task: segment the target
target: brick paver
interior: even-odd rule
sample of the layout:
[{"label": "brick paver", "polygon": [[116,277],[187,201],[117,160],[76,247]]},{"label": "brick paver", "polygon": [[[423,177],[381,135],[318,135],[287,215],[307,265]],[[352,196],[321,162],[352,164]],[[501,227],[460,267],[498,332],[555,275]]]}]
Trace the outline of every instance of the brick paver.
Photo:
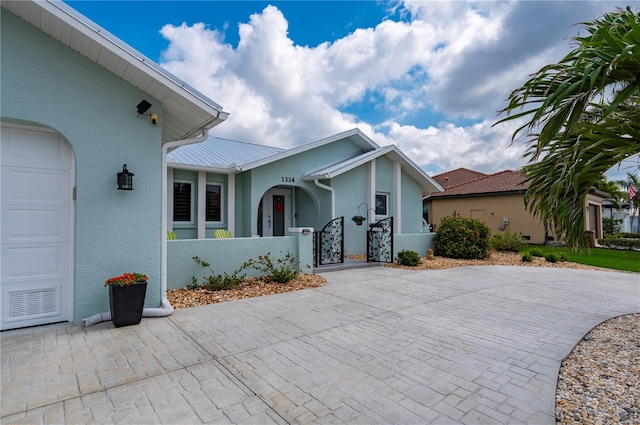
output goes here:
[{"label": "brick paver", "polygon": [[139,326],[115,328],[109,322],[87,327],[61,325],[2,332],[1,423],[171,423],[233,423],[244,424],[347,423],[351,424],[418,423],[554,423],[554,393],[560,362],[587,331],[610,317],[640,311],[640,281],[637,274],[563,269],[486,266],[433,271],[410,271],[378,267],[326,273],[328,283],[321,288],[180,310],[167,318],[145,318]]}]

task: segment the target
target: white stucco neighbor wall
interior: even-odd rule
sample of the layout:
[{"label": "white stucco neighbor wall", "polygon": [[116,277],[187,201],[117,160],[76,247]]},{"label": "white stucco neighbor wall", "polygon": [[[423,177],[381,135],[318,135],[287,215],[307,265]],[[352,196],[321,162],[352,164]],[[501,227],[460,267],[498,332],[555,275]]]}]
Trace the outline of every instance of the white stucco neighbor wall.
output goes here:
[{"label": "white stucco neighbor wall", "polygon": [[[137,117],[135,106],[144,98],[154,105],[149,111],[162,115],[161,102],[152,98],[3,9],[1,15],[1,52],[2,74],[0,84],[2,121],[47,127],[56,131],[66,139],[74,151],[76,175],[74,281],[71,286],[74,293],[74,322],[78,323],[84,318],[109,309],[108,292],[104,285],[106,278],[132,270],[149,275],[146,306],[157,308],[160,302],[161,239],[161,128],[150,124],[145,117]],[[134,175],[134,191],[116,191],[116,174],[125,162]]]}]

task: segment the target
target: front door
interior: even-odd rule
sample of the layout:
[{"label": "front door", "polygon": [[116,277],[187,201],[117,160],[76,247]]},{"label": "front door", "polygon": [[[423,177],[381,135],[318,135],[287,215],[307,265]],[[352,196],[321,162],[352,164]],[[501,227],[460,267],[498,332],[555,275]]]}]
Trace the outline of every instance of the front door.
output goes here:
[{"label": "front door", "polygon": [[1,230],[1,257],[2,265],[0,273],[1,326],[2,330],[71,320],[71,316],[73,229],[72,191],[73,183],[73,154],[69,145],[60,135],[49,132],[2,125],[0,158],[1,192],[0,200]]},{"label": "front door", "polygon": [[292,218],[290,198],[290,190],[286,189],[271,189],[264,194],[263,198],[262,221],[262,235],[267,237],[274,236],[284,236],[288,235],[288,230],[292,225]]}]

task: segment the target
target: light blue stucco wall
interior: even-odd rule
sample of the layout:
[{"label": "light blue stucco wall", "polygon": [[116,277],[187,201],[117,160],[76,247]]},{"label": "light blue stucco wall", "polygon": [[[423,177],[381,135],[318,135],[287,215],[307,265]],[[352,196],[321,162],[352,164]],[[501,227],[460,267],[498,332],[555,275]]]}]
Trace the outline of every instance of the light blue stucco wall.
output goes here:
[{"label": "light blue stucco wall", "polygon": [[[243,236],[257,235],[257,213],[259,201],[267,190],[278,186],[303,188],[309,196],[315,197],[320,207],[316,221],[312,226],[317,228],[322,226],[330,220],[330,196],[329,192],[316,186],[313,181],[304,181],[302,178],[305,173],[324,165],[332,164],[339,160],[344,160],[353,157],[362,152],[361,147],[346,139],[340,143],[334,143],[309,150],[273,163],[270,163],[243,173],[250,174],[249,184],[242,185],[245,189],[250,185],[250,199],[244,198],[241,207],[246,220],[250,213],[249,223],[245,222],[243,228]],[[296,181],[283,181],[283,178],[290,178]],[[300,217],[305,223],[308,223],[307,218]],[[250,229],[250,233],[246,232]]]},{"label": "light blue stucco wall", "polygon": [[[161,235],[161,128],[150,124],[145,118],[136,116],[136,106],[143,98],[154,104],[148,113],[162,114],[160,102],[152,98],[3,9],[1,15],[1,60],[2,66],[0,115],[3,121],[49,127],[64,136],[74,151],[77,195],[75,203],[74,315],[73,320],[77,323],[90,315],[109,310],[108,291],[103,285],[106,278],[129,271],[136,271],[149,275],[146,306],[155,308],[160,304]],[[121,170],[124,162],[135,175],[133,191],[116,191],[116,173]]]},{"label": "light blue stucco wall", "polygon": [[402,227],[402,233],[419,233],[423,231],[422,222],[422,186],[402,170],[401,175],[401,188],[402,192],[401,201]]},{"label": "light blue stucco wall", "polygon": [[363,165],[338,176],[332,179],[332,187],[334,187],[336,192],[336,213],[337,217],[344,216],[344,236],[345,255],[349,255],[362,254],[366,253],[366,233],[369,223],[365,222],[362,226],[358,226],[350,219],[355,215],[359,214],[366,217],[367,206],[360,204],[367,203],[367,197],[368,177],[367,166]]},{"label": "light blue stucco wall", "polygon": [[[199,265],[193,261],[192,257],[197,256],[209,263],[216,274],[229,273],[239,269],[243,263],[251,258],[255,259],[269,253],[274,261],[289,252],[297,257],[298,247],[298,235],[285,237],[244,238],[222,239],[176,240],[167,242],[167,285],[168,289],[184,288],[191,283],[194,275],[201,284],[204,276],[211,276],[210,270]],[[246,269],[247,276],[257,276],[256,272],[251,269]],[[310,251],[309,247],[305,247],[305,252]]]}]

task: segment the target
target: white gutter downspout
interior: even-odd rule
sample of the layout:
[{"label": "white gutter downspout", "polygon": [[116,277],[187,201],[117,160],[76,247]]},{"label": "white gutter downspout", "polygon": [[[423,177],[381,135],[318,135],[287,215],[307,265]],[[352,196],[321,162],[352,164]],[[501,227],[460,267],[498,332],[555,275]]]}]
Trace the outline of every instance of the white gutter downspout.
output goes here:
[{"label": "white gutter downspout", "polygon": [[[174,310],[167,298],[167,241],[166,237],[167,231],[167,196],[168,192],[167,185],[167,156],[169,149],[185,145],[203,142],[208,138],[208,129],[202,129],[202,135],[194,138],[167,142],[162,147],[162,190],[161,194],[162,200],[161,223],[161,233],[163,241],[161,245],[161,308],[143,308],[143,317],[165,317],[172,314]],[[103,312],[82,320],[83,326],[87,327],[100,322],[111,320],[111,312]]]},{"label": "white gutter downspout", "polygon": [[314,179],[314,181],[315,185],[323,189],[328,190],[331,194],[331,219],[332,219],[336,218],[335,213],[335,192],[334,188],[331,187],[320,183],[318,179]]}]

